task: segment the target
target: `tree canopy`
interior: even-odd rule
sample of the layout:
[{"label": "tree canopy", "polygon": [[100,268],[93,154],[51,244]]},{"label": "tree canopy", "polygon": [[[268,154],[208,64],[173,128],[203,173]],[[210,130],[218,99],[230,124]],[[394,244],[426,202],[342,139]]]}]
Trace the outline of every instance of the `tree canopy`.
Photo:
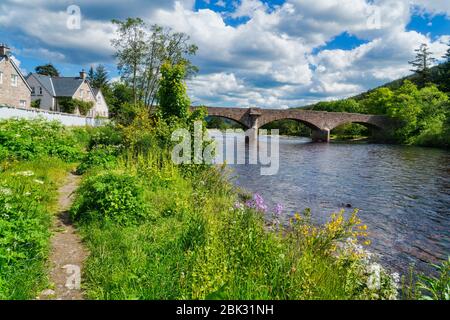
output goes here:
[{"label": "tree canopy", "polygon": [[54,77],[59,77],[60,73],[59,72],[51,63],[44,65],[35,67],[35,71],[37,74],[49,76]]}]

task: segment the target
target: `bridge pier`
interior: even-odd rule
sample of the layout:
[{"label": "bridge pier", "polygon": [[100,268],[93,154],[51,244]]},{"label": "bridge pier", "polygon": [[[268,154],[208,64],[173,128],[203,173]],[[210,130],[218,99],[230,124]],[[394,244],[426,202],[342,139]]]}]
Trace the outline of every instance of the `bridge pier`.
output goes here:
[{"label": "bridge pier", "polygon": [[326,142],[326,143],[330,142],[330,131],[329,129],[319,130],[321,129],[317,129],[312,131],[312,138],[313,142]]}]

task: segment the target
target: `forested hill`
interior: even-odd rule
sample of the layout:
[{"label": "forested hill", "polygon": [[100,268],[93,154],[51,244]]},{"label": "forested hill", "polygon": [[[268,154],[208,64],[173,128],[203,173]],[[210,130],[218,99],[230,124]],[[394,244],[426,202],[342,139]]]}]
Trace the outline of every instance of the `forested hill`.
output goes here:
[{"label": "forested hill", "polygon": [[[450,62],[449,62],[430,68],[431,76],[431,83],[435,84],[440,90],[445,92],[450,93],[449,76],[444,70],[450,70]],[[396,90],[400,88],[407,79],[418,86],[420,81],[419,79],[420,77],[416,74],[411,74],[411,75],[392,81],[381,86],[368,91],[353,97],[352,99],[359,100],[364,99],[367,95],[376,90],[380,88],[388,88],[392,90]]]}]

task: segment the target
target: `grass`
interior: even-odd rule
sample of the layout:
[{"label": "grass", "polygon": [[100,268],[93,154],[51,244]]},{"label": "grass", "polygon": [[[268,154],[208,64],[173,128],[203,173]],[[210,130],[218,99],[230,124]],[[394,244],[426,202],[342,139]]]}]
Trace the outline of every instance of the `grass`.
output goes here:
[{"label": "grass", "polygon": [[0,272],[0,299],[34,299],[39,290],[45,287],[47,280],[46,260],[48,255],[50,232],[50,227],[52,219],[52,214],[55,210],[57,188],[62,182],[70,166],[60,160],[52,158],[44,159],[13,163],[4,163],[0,175]]},{"label": "grass", "polygon": [[[381,273],[381,285],[376,288],[369,288],[367,284],[370,273],[362,262],[363,253],[347,248],[342,251],[337,244],[348,238],[356,239],[363,233],[360,221],[353,215],[345,218],[342,212],[331,219],[330,223],[321,227],[313,227],[308,221],[307,215],[298,215],[291,224],[291,232],[286,233],[276,222],[269,225],[257,209],[247,207],[217,169],[205,167],[175,167],[168,158],[160,155],[165,151],[159,151],[144,156],[127,156],[119,160],[115,169],[91,170],[83,180],[92,184],[107,172],[118,172],[136,177],[144,191],[144,200],[147,206],[144,221],[134,224],[106,220],[87,221],[80,218],[78,226],[91,253],[86,264],[84,277],[88,298],[93,299],[330,299],[370,299],[393,298],[396,294],[392,279],[387,273]],[[87,213],[78,211],[84,199],[81,186],[75,205],[75,215],[80,217]],[[122,193],[119,184],[117,190],[111,190],[111,194]],[[119,210],[115,212],[108,211],[107,216],[123,213]],[[103,194],[102,199],[112,199]],[[235,208],[235,202],[241,202],[239,206]],[[94,216],[102,216],[99,210]]]}]

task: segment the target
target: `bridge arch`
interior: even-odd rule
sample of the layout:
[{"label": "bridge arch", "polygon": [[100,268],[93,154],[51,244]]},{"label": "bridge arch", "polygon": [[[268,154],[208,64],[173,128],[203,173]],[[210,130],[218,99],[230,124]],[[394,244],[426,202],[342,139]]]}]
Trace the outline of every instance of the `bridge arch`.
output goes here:
[{"label": "bridge arch", "polygon": [[250,127],[240,119],[238,119],[235,117],[223,115],[211,114],[213,115],[209,114],[206,116],[210,118],[214,118],[225,119],[230,120],[240,125],[246,130],[248,130]]},{"label": "bridge arch", "polygon": [[260,128],[266,125],[276,121],[287,120],[293,120],[305,125],[309,128],[313,130],[321,130],[321,127],[317,124],[312,121],[301,116],[290,115],[284,116],[286,115],[275,115],[268,117],[264,117],[264,116],[259,119],[258,120],[258,127]]}]

